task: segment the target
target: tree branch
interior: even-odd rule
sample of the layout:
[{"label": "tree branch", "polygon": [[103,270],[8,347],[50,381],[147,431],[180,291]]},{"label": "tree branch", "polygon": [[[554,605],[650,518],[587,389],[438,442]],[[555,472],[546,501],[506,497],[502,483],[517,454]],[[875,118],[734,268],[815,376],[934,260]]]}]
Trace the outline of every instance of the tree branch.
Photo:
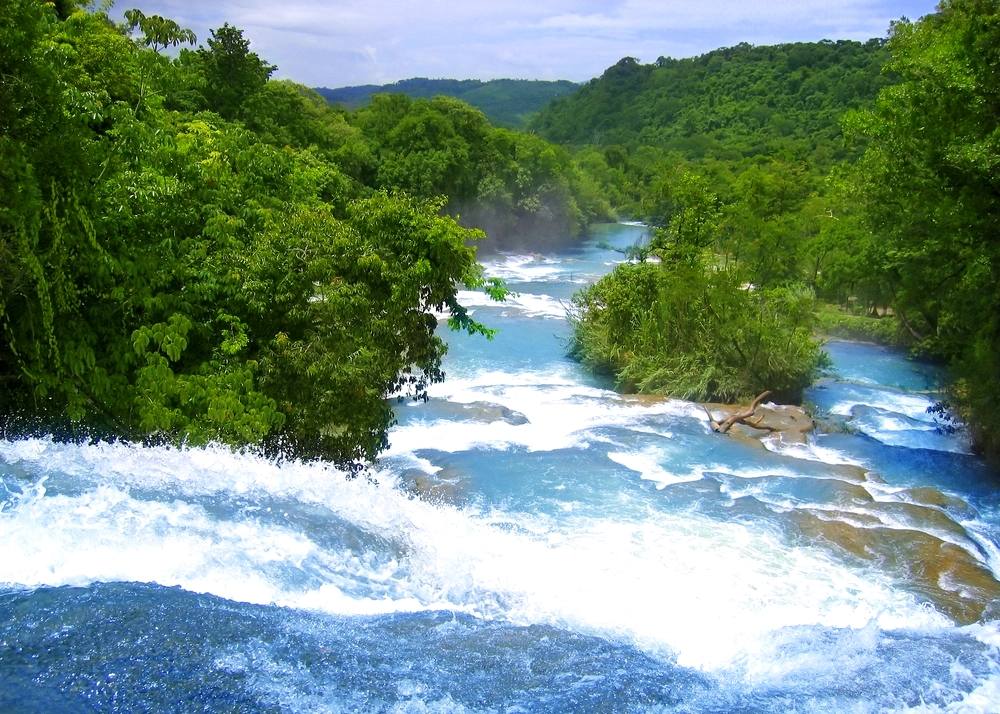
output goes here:
[{"label": "tree branch", "polygon": [[767,390],[758,395],[752,402],[748,408],[742,411],[737,412],[724,419],[720,422],[715,420],[711,415],[707,408],[705,410],[709,417],[709,422],[712,430],[718,433],[727,433],[736,422],[744,422],[754,416],[756,409],[763,400],[771,394],[771,390]]}]

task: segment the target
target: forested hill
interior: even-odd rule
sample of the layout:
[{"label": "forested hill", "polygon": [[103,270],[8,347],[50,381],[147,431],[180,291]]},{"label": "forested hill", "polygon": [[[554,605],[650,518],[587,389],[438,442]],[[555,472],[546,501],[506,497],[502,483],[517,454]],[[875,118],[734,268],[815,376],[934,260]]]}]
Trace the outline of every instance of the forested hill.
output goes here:
[{"label": "forested hill", "polygon": [[843,40],[756,47],[745,43],[686,59],[661,58],[647,66],[630,57],[623,59],[573,94],[554,101],[532,120],[531,127],[547,139],[566,144],[647,145],[677,151],[690,158],[712,157],[735,159],[745,156],[782,154],[792,146],[816,159],[815,152],[837,151],[830,146],[840,130],[838,121],[846,110],[868,104],[888,81],[880,70],[887,57],[883,39],[874,39],[864,43]]},{"label": "forested hill", "polygon": [[386,85],[364,85],[331,89],[324,86],[315,90],[331,103],[340,105],[348,109],[360,108],[367,105],[375,93],[399,93],[415,98],[430,98],[441,95],[458,98],[480,109],[494,124],[511,128],[523,128],[532,116],[553,100],[571,93],[580,86],[566,80],[554,81],[499,79],[490,81],[413,78]]}]

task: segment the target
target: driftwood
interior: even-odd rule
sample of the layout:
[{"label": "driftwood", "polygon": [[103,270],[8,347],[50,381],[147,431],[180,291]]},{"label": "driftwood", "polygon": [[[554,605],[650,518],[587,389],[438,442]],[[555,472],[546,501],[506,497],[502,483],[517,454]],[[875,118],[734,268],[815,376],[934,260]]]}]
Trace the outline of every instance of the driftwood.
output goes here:
[{"label": "driftwood", "polygon": [[715,420],[707,408],[705,408],[712,430],[718,433],[727,433],[732,426],[737,423],[749,423],[750,426],[757,426],[749,421],[753,416],[760,403],[772,393],[768,389],[757,396],[746,410],[740,411],[733,414],[720,421]]}]

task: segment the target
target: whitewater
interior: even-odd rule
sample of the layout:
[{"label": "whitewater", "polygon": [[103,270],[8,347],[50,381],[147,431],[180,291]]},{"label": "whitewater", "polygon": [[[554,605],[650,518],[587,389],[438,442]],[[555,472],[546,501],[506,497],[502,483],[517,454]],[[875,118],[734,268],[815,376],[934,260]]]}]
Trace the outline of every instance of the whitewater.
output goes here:
[{"label": "whitewater", "polygon": [[685,401],[622,395],[566,357],[572,294],[624,260],[622,249],[646,237],[645,226],[617,224],[563,251],[486,258],[487,274],[504,278],[516,294],[502,305],[469,290],[459,296],[476,318],[499,331],[494,341],[448,332],[447,380],[431,388],[429,402],[400,403],[388,448],[368,475],[352,479],[328,464],[226,449],[59,442],[48,435],[0,441],[0,712],[271,712],[819,711],[1000,712],[1000,478],[970,452],[967,436],[929,413],[942,375],[878,345],[831,341],[826,347],[834,365],[806,394],[821,427],[803,443],[743,440],[712,433],[702,407]]}]

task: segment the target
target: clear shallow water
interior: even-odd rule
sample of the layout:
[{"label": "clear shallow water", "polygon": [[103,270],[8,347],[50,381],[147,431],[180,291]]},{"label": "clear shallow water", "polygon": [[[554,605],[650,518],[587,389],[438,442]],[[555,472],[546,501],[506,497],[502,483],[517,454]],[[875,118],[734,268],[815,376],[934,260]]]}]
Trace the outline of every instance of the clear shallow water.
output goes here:
[{"label": "clear shallow water", "polygon": [[996,711],[1000,706],[999,502],[997,477],[968,452],[963,433],[942,433],[928,413],[938,375],[879,347],[839,343],[828,346],[837,371],[816,384],[808,396],[833,433],[815,435],[806,445],[761,447],[710,433],[702,409],[684,402],[621,397],[564,357],[569,328],[562,310],[575,289],[607,271],[622,255],[596,246],[604,239],[621,248],[642,237],[641,227],[613,226],[578,250],[557,256],[499,256],[487,264],[521,294],[504,306],[466,295],[478,318],[502,330],[494,342],[450,334],[449,380],[433,388],[430,403],[404,404],[375,481],[348,480],[329,466],[266,459],[216,448],[182,450],[118,444],[69,445],[42,438],[0,443],[0,711],[938,711]]}]

